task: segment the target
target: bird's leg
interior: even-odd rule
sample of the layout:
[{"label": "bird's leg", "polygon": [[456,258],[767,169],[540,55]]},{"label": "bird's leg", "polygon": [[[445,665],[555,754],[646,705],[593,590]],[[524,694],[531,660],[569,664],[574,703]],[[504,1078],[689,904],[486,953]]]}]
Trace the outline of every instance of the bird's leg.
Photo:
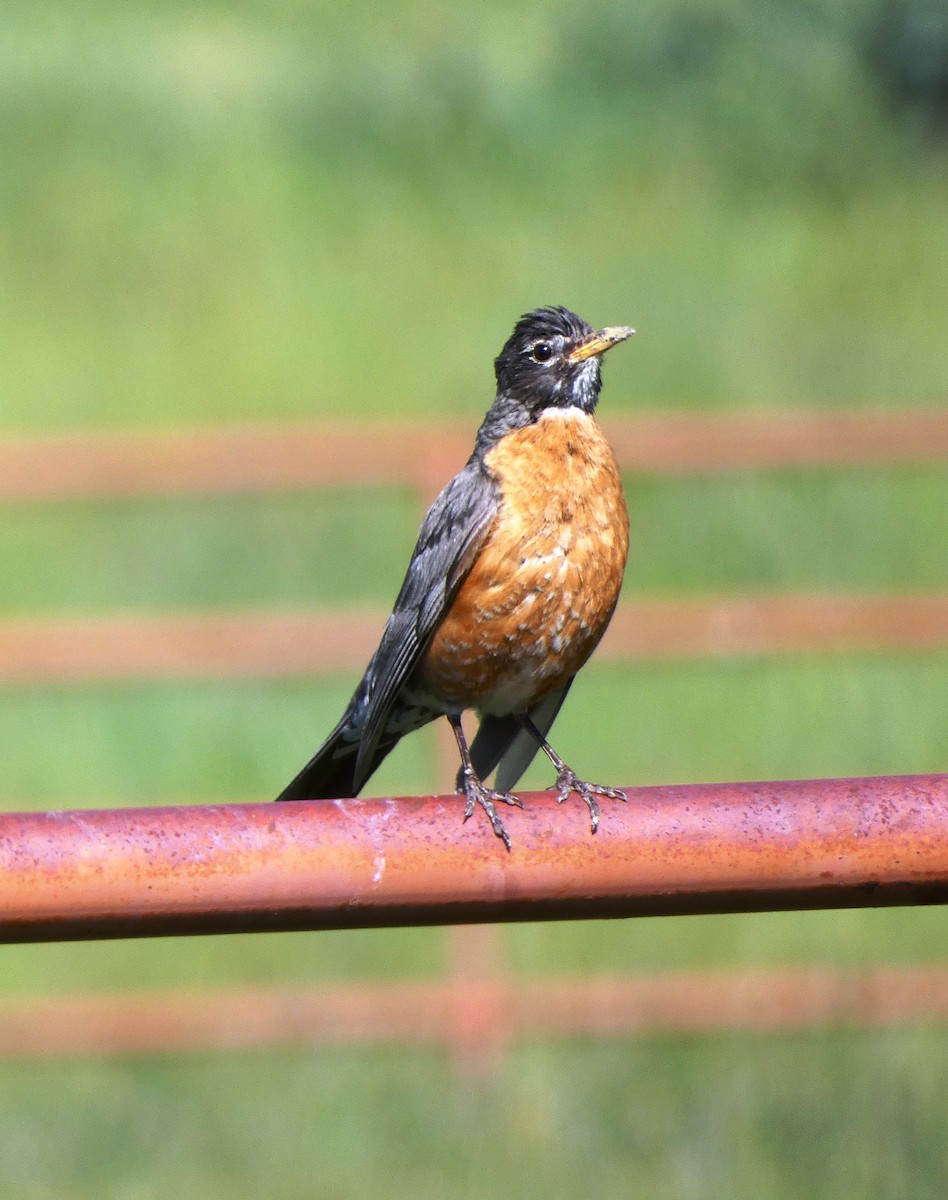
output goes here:
[{"label": "bird's leg", "polygon": [[504,843],[509,852],[511,848],[510,839],[495,809],[496,801],[522,808],[522,802],[513,794],[494,791],[486,786],[479,778],[474,769],[459,716],[449,713],[447,716],[455,736],[462,762],[461,775],[461,788],[467,800],[464,816],[465,821],[472,815],[477,804],[483,808],[491,824],[493,831]]},{"label": "bird's leg", "polygon": [[518,718],[523,727],[535,738],[557,771],[556,782],[552,790],[556,789],[558,803],[563,803],[574,790],[582,799],[590,810],[591,830],[594,834],[599,826],[600,810],[596,795],[623,801],[627,800],[626,793],[619,789],[593,784],[579,778],[554,750],[529,716],[525,713],[520,713]]}]

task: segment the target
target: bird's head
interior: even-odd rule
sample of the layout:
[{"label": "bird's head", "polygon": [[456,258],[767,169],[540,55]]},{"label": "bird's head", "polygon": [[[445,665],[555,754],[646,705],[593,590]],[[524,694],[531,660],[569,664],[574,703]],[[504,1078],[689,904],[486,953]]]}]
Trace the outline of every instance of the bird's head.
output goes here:
[{"label": "bird's head", "polygon": [[595,330],[574,313],[564,307],[544,307],[522,316],[494,363],[499,396],[524,408],[530,421],[536,420],[542,412],[551,408],[565,409],[573,407],[591,414],[595,408],[601,386],[600,359],[607,350],[630,337],[635,332],[630,327],[618,326]]}]

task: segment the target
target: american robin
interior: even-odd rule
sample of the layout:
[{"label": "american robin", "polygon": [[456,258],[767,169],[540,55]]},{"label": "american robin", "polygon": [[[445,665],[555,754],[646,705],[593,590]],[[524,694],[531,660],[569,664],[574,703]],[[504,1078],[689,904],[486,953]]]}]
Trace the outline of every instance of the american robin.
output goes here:
[{"label": "american robin", "polygon": [[[588,806],[593,833],[599,822],[598,795],[625,800],[623,791],[582,781],[545,740],[575,675],[600,641],[617,603],[628,551],[628,514],[615,457],[593,416],[601,388],[600,356],[635,332],[626,326],[596,330],[565,307],[546,307],[523,315],[495,361],[497,394],[478,431],[472,457],[436,499],[425,518],[405,578],[375,654],[335,730],[277,800],[354,797],[401,738],[443,714],[452,726],[462,761],[455,786],[466,796],[465,821],[479,804],[509,851],[511,845],[494,803],[522,805],[510,792],[540,748],[554,764],[559,802],[575,791]],[[480,716],[479,730],[469,748],[461,724],[461,711],[471,708]],[[497,766],[496,791],[482,781]]]}]

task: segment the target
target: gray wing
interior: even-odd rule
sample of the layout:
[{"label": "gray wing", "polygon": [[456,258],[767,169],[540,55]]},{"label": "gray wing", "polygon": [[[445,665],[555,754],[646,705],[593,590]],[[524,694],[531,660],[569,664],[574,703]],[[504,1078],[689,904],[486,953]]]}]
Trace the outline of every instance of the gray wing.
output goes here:
[{"label": "gray wing", "polygon": [[380,739],[384,736],[386,723],[401,689],[418,665],[434,633],[470,569],[497,515],[499,499],[494,481],[480,461],[472,458],[441,492],[424,519],[407,573],[378,647],[355,699],[365,708],[355,773],[357,780],[371,772]]},{"label": "gray wing", "polygon": [[[470,749],[473,766],[479,777],[484,780],[499,763],[495,787],[500,791],[508,791],[516,785],[540,748],[536,738],[522,726],[515,715],[485,716],[481,721]],[[540,733],[546,738],[572,683],[572,678],[564,686],[528,710],[528,715]],[[458,787],[462,781],[459,772]]]}]

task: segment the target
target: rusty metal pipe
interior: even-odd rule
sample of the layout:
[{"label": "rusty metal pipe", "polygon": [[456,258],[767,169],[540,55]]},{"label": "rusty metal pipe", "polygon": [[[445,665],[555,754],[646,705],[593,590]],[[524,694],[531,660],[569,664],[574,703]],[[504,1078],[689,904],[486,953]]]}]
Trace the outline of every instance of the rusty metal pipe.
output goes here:
[{"label": "rusty metal pipe", "polygon": [[585,808],[580,802],[558,806],[550,793],[525,794],[526,810],[503,814],[514,845],[509,855],[483,821],[461,822],[461,801],[455,796],[0,815],[0,940],[9,942],[256,931],[933,903],[948,902],[948,774],[882,778],[630,788],[628,804],[608,804],[598,835],[590,836]]}]

